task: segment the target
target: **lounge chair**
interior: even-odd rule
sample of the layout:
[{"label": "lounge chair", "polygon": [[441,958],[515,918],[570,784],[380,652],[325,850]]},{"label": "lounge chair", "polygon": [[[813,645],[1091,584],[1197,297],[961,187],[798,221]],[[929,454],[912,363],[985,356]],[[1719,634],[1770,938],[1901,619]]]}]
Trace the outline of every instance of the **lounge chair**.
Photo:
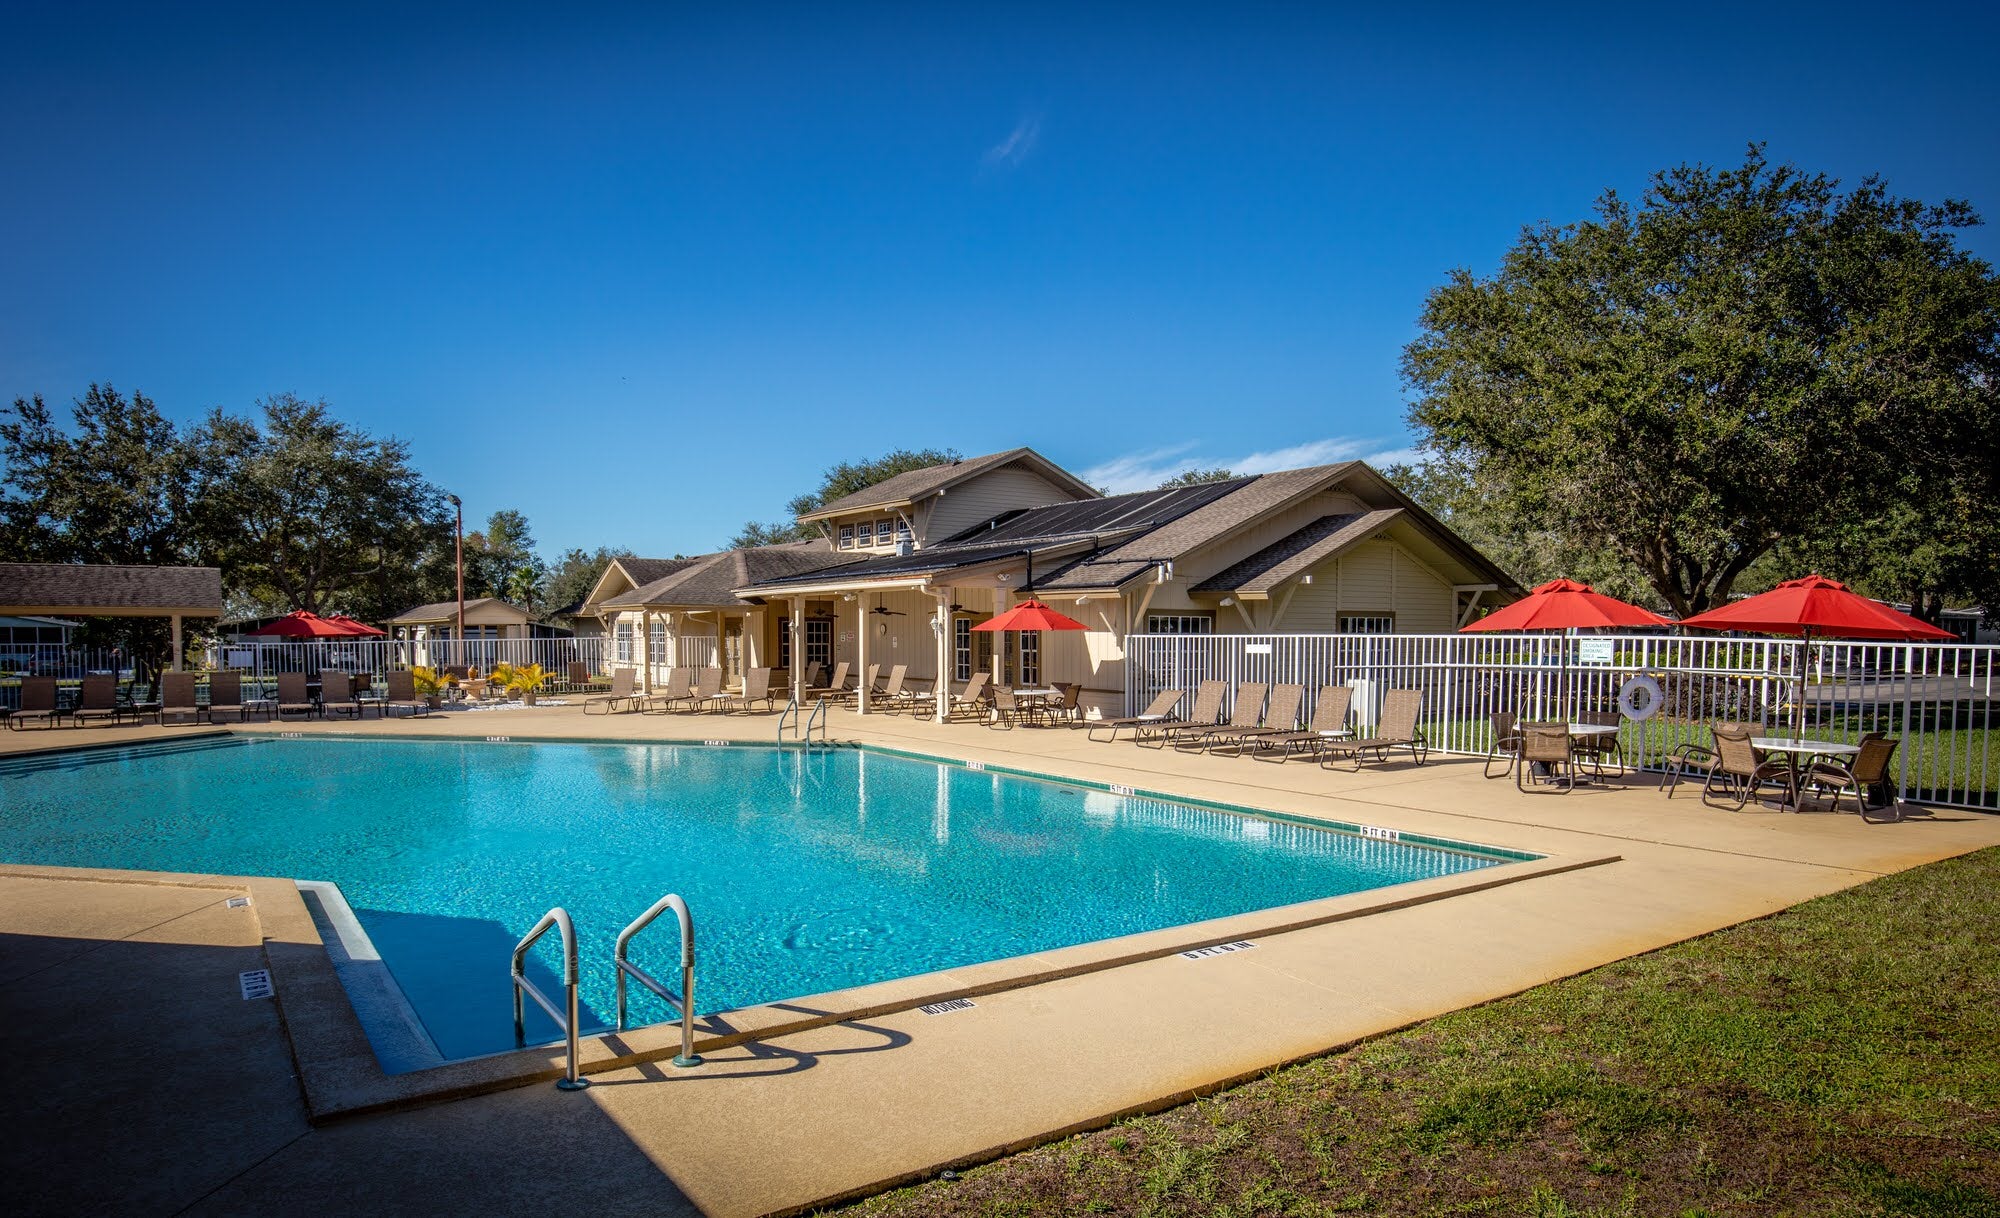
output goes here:
[{"label": "lounge chair", "polygon": [[352,715],[358,722],[369,708],[376,709],[379,718],[382,711],[381,703],[361,699],[349,675],[337,670],[323,670],[321,676],[321,701],[322,713],[329,711],[343,715]]},{"label": "lounge chair", "polygon": [[692,690],[685,699],[690,710],[698,712],[711,709],[722,700],[723,670],[717,666],[707,666],[695,670]]},{"label": "lounge chair", "polygon": [[29,722],[39,722],[48,727],[59,726],[63,712],[58,709],[57,678],[45,676],[31,676],[22,679],[20,687],[20,706],[6,719],[11,730],[22,730]]},{"label": "lounge chair", "polygon": [[320,706],[310,696],[306,674],[299,672],[277,674],[277,717],[282,719],[289,714],[297,714],[303,717],[310,717],[320,712]]},{"label": "lounge chair", "polygon": [[982,671],[974,674],[959,691],[949,694],[948,718],[956,718],[962,711],[971,713],[975,719],[983,719],[991,708],[987,684],[990,678],[990,673]]},{"label": "lounge chair", "polygon": [[115,724],[122,720],[130,709],[119,703],[117,696],[117,677],[107,674],[86,675],[82,680],[78,701],[70,715],[79,727],[86,721],[109,720]]},{"label": "lounge chair", "polygon": [[1574,792],[1579,761],[1567,722],[1517,724],[1519,744],[1514,773],[1517,789],[1525,792],[1534,780],[1537,767],[1541,767],[1544,790],[1560,787],[1564,793]]},{"label": "lounge chair", "polygon": [[1159,742],[1152,746],[1163,748],[1177,736],[1209,730],[1217,725],[1221,717],[1222,703],[1228,689],[1227,683],[1217,679],[1203,680],[1198,686],[1193,707],[1186,719],[1170,719],[1137,727],[1134,738],[1135,742],[1144,746],[1150,738]]},{"label": "lounge chair", "polygon": [[187,723],[199,724],[205,709],[198,704],[195,674],[188,672],[170,672],[161,675],[161,702],[155,713],[156,724],[165,725],[170,715],[178,722],[184,718]]},{"label": "lounge chair", "polygon": [[593,708],[602,708],[594,713],[613,713],[619,711],[622,705],[625,710],[637,709],[638,701],[635,692],[636,668],[616,668],[611,675],[608,693],[584,699],[583,709],[585,714],[593,713]]},{"label": "lounge chair", "polygon": [[842,703],[858,708],[860,691],[865,687],[871,700],[878,698],[883,688],[880,664],[869,664],[866,669],[863,678],[845,690],[840,696]]},{"label": "lounge chair", "polygon": [[240,722],[247,722],[252,712],[267,707],[268,703],[245,704],[242,697],[242,678],[239,672],[214,672],[210,677],[209,719],[212,723],[227,718]]},{"label": "lounge chair", "polygon": [[1273,686],[1261,724],[1252,727],[1218,729],[1201,737],[1210,752],[1219,744],[1232,743],[1238,756],[1252,749],[1262,737],[1288,735],[1297,730],[1304,693],[1304,685],[1286,683]]},{"label": "lounge chair", "polygon": [[[1242,732],[1256,729],[1261,724],[1263,710],[1270,687],[1266,682],[1246,682],[1237,687],[1231,714],[1228,723],[1205,728],[1176,733],[1174,743],[1176,749],[1191,747],[1196,751],[1206,751],[1211,741],[1221,738],[1238,738]],[[1296,703],[1292,720],[1288,726],[1296,726]]]},{"label": "lounge chair", "polygon": [[906,698],[903,688],[907,675],[907,664],[897,664],[892,667],[886,685],[878,691],[871,691],[870,700],[871,706],[878,706],[887,713],[893,713]]},{"label": "lounge chair", "polygon": [[[1810,764],[1800,775],[1798,786],[1801,797],[1808,793],[1828,796],[1835,811],[1839,810],[1840,795],[1852,793],[1857,811],[1865,820],[1870,812],[1882,807],[1896,812],[1896,797],[1888,788],[1889,767],[1900,740],[1869,732],[1859,740],[1860,752],[1847,763],[1823,758]],[[1885,797],[1882,804],[1871,807],[1869,797],[1879,789]]]},{"label": "lounge chair", "polygon": [[1355,771],[1360,769],[1364,754],[1373,752],[1377,762],[1386,762],[1390,750],[1408,748],[1416,765],[1422,765],[1427,758],[1428,744],[1418,724],[1422,709],[1421,690],[1393,689],[1385,693],[1380,717],[1374,735],[1366,739],[1328,741],[1321,749],[1321,766],[1328,766],[1336,756],[1351,757]]},{"label": "lounge chair", "polygon": [[[906,666],[898,666],[897,670],[892,670],[891,689],[886,691],[883,696],[886,710],[893,713],[908,709],[913,713],[920,708],[932,705],[933,699],[930,689],[919,689],[918,686],[935,685],[930,679],[921,677],[910,677],[905,670]],[[894,678],[897,671],[903,672],[900,685]]]},{"label": "lounge chair", "polygon": [[649,714],[665,714],[675,709],[676,704],[688,701],[692,697],[694,669],[688,666],[674,666],[669,669],[665,687],[654,691],[650,694],[639,694],[633,701],[641,712]]},{"label": "lounge chair", "polygon": [[801,688],[811,690],[819,687],[821,677],[824,672],[824,665],[818,660],[808,662],[804,672],[801,677]]},{"label": "lounge chair", "polygon": [[607,688],[607,683],[595,676],[587,663],[580,661],[568,661],[567,666],[567,686],[569,692],[584,692]]},{"label": "lounge chair", "polygon": [[768,712],[776,710],[775,699],[770,687],[774,669],[765,667],[745,670],[741,692],[733,694],[721,694],[715,699],[718,709],[727,709],[732,706],[740,706],[745,713],[749,712],[753,703],[762,702]]},{"label": "lounge chair", "polygon": [[1104,738],[1104,742],[1116,741],[1117,732],[1122,728],[1132,728],[1136,732],[1147,725],[1167,722],[1173,718],[1173,711],[1184,696],[1184,692],[1174,688],[1160,691],[1140,715],[1098,721],[1089,725],[1086,733],[1087,739],[1096,740],[1095,731],[1108,729],[1109,735]]},{"label": "lounge chair", "polygon": [[1348,721],[1353,692],[1351,687],[1342,684],[1321,687],[1309,723],[1304,730],[1261,734],[1249,738],[1253,758],[1283,763],[1296,753],[1307,753],[1316,757],[1328,741],[1342,738],[1349,734]]},{"label": "lounge chair", "polygon": [[[844,698],[848,693],[847,684],[850,667],[850,662],[842,661],[835,665],[831,678],[823,685],[809,679],[804,683],[803,694],[806,698],[822,700]],[[818,669],[816,663],[811,668]]]},{"label": "lounge chair", "polygon": [[393,710],[407,710],[411,717],[429,714],[431,709],[428,701],[418,697],[413,674],[407,670],[390,671],[386,677],[386,697],[379,705],[380,713],[385,717]]}]

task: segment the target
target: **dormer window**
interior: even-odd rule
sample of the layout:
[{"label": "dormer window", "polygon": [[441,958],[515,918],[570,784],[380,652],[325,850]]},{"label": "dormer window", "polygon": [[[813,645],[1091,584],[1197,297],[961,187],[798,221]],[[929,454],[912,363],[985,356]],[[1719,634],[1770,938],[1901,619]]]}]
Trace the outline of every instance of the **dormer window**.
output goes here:
[{"label": "dormer window", "polygon": [[850,550],[855,548],[855,528],[851,525],[841,525],[838,531],[838,548],[842,550]]},{"label": "dormer window", "polygon": [[875,528],[874,541],[876,546],[885,548],[893,546],[893,524],[891,520],[885,518],[875,522]]}]

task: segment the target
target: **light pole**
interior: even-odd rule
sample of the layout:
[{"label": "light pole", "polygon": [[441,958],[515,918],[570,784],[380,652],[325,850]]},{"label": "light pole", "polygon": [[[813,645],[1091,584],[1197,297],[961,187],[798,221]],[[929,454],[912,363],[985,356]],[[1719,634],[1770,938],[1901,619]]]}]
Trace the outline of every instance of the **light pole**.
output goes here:
[{"label": "light pole", "polygon": [[455,641],[457,654],[462,663],[465,654],[464,641],[465,624],[464,617],[463,529],[463,511],[460,497],[451,494],[449,498],[454,506],[456,514],[455,539],[455,567],[457,604]]}]

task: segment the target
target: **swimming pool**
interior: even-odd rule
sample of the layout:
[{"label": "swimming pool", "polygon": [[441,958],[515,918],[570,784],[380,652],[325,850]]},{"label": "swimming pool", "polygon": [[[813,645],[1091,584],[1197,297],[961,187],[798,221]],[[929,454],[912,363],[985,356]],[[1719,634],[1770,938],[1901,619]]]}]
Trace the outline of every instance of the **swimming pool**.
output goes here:
[{"label": "swimming pool", "polygon": [[[336,883],[442,1058],[460,1058],[514,1047],[506,963],[512,945],[552,905],[573,914],[584,959],[585,1030],[610,1019],[610,948],[619,929],[668,890],[685,896],[698,922],[700,1010],[720,1011],[1490,866],[1521,855],[1390,842],[1298,823],[863,749],[214,737],[0,760],[0,862],[283,877]],[[633,959],[660,977],[674,976],[671,921],[634,941]],[[635,1022],[664,1019],[665,1007],[641,991],[633,1001]],[[543,988],[553,993],[554,935],[538,947]],[[557,1035],[531,1006],[530,1040]]]}]

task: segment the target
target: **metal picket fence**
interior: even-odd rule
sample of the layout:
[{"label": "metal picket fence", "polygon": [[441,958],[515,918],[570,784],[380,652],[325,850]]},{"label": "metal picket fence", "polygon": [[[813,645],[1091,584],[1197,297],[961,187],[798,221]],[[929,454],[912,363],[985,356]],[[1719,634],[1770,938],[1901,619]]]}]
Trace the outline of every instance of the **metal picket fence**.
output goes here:
[{"label": "metal picket fence", "polygon": [[1409,687],[1424,693],[1424,730],[1432,747],[1451,753],[1484,754],[1493,742],[1490,714],[1503,711],[1530,721],[1616,713],[1621,693],[1637,678],[1650,678],[1661,694],[1654,715],[1625,722],[1620,736],[1627,755],[1643,769],[1659,769],[1662,758],[1683,743],[1707,743],[1709,724],[1717,720],[1764,722],[1777,735],[1801,723],[1813,738],[1851,742],[1872,731],[1901,739],[1893,767],[1899,795],[1911,801],[1982,810],[2000,809],[2000,749],[1991,720],[2000,647],[1981,645],[1821,642],[1607,634],[1567,639],[1559,635],[1136,635],[1127,640],[1126,714],[1134,714],[1163,688],[1192,690],[1201,679],[1221,679],[1233,691],[1245,681],[1306,685],[1306,716],[1321,685],[1351,685],[1359,728],[1373,727],[1384,690]]},{"label": "metal picket fence", "polygon": [[539,665],[562,678],[571,662],[582,662],[593,675],[605,672],[605,639],[595,636],[570,638],[405,640],[401,639],[328,639],[304,641],[259,640],[211,647],[202,658],[209,668],[238,670],[257,680],[284,672],[317,672],[326,668],[383,677],[389,671],[414,667],[475,666],[485,671],[502,662],[518,666]]}]

